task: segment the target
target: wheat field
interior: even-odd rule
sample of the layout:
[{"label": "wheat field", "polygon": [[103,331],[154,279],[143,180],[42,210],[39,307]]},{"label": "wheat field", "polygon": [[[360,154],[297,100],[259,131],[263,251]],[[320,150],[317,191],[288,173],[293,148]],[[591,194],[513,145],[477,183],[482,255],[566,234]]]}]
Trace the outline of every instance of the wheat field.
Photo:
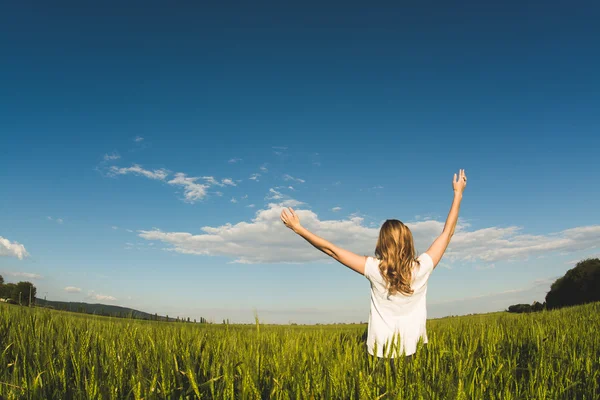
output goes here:
[{"label": "wheat field", "polygon": [[367,325],[297,326],[249,325],[217,325],[157,322],[98,317],[34,308],[0,305],[0,397],[7,399],[196,399],[577,399],[600,399],[600,302],[586,305],[532,314],[499,313],[447,318],[428,321],[429,344],[420,346],[412,360],[398,359],[393,367],[389,362],[377,362],[366,354],[362,337]]}]

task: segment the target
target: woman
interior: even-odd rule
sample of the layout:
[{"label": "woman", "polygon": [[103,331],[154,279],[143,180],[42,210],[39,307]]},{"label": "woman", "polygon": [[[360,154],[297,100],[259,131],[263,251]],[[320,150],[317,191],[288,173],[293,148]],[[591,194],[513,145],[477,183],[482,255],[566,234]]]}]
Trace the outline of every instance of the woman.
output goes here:
[{"label": "woman", "polygon": [[280,215],[283,223],[318,249],[355,271],[365,276],[371,282],[371,303],[368,329],[367,346],[369,354],[379,357],[394,357],[400,354],[411,355],[415,353],[417,344],[420,338],[427,344],[426,323],[426,298],[428,278],[441,259],[454,233],[458,217],[462,196],[467,180],[464,170],[460,170],[453,178],[454,199],[442,233],[432,244],[426,252],[416,257],[412,234],[409,228],[398,220],[387,220],[381,227],[375,251],[376,258],[358,255],[344,249],[340,248],[302,227],[299,218],[292,208],[284,209]]}]

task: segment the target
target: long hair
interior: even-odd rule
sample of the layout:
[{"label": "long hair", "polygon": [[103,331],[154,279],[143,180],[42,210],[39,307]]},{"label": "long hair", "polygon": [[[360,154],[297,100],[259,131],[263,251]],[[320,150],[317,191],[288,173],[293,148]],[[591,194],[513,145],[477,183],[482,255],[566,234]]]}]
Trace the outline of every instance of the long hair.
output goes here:
[{"label": "long hair", "polygon": [[392,219],[385,221],[380,230],[375,252],[376,257],[380,260],[379,268],[387,287],[389,296],[399,293],[411,296],[414,291],[410,286],[412,278],[412,269],[415,262],[419,265],[419,261],[416,258],[416,252],[414,246],[413,237],[410,229],[399,220]]}]

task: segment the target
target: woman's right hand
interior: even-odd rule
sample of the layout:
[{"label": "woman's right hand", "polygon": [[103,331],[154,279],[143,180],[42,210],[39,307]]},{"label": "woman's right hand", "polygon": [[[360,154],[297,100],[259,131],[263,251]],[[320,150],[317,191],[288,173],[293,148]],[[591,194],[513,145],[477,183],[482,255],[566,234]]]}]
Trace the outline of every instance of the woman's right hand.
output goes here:
[{"label": "woman's right hand", "polygon": [[459,170],[459,174],[454,174],[453,185],[454,192],[462,194],[463,193],[467,183],[466,173],[465,175],[464,169],[460,169],[462,170]]}]

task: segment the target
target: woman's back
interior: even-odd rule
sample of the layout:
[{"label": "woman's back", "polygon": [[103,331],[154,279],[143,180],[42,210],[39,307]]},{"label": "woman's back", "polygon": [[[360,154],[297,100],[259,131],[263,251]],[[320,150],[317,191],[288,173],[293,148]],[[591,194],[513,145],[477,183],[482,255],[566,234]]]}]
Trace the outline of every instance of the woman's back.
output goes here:
[{"label": "woman's back", "polygon": [[[367,343],[369,353],[381,357],[386,356],[395,357],[403,352],[407,355],[413,354],[416,350],[416,345],[421,336],[427,344],[426,325],[426,303],[427,283],[434,266],[432,259],[426,252],[417,257],[421,265],[414,263],[411,284],[412,294],[408,295],[401,293],[389,295],[388,288],[379,268],[380,260],[368,256],[365,266],[365,276],[371,283],[371,302]],[[384,354],[383,345],[391,342],[398,333],[400,341],[397,354]]]}]

